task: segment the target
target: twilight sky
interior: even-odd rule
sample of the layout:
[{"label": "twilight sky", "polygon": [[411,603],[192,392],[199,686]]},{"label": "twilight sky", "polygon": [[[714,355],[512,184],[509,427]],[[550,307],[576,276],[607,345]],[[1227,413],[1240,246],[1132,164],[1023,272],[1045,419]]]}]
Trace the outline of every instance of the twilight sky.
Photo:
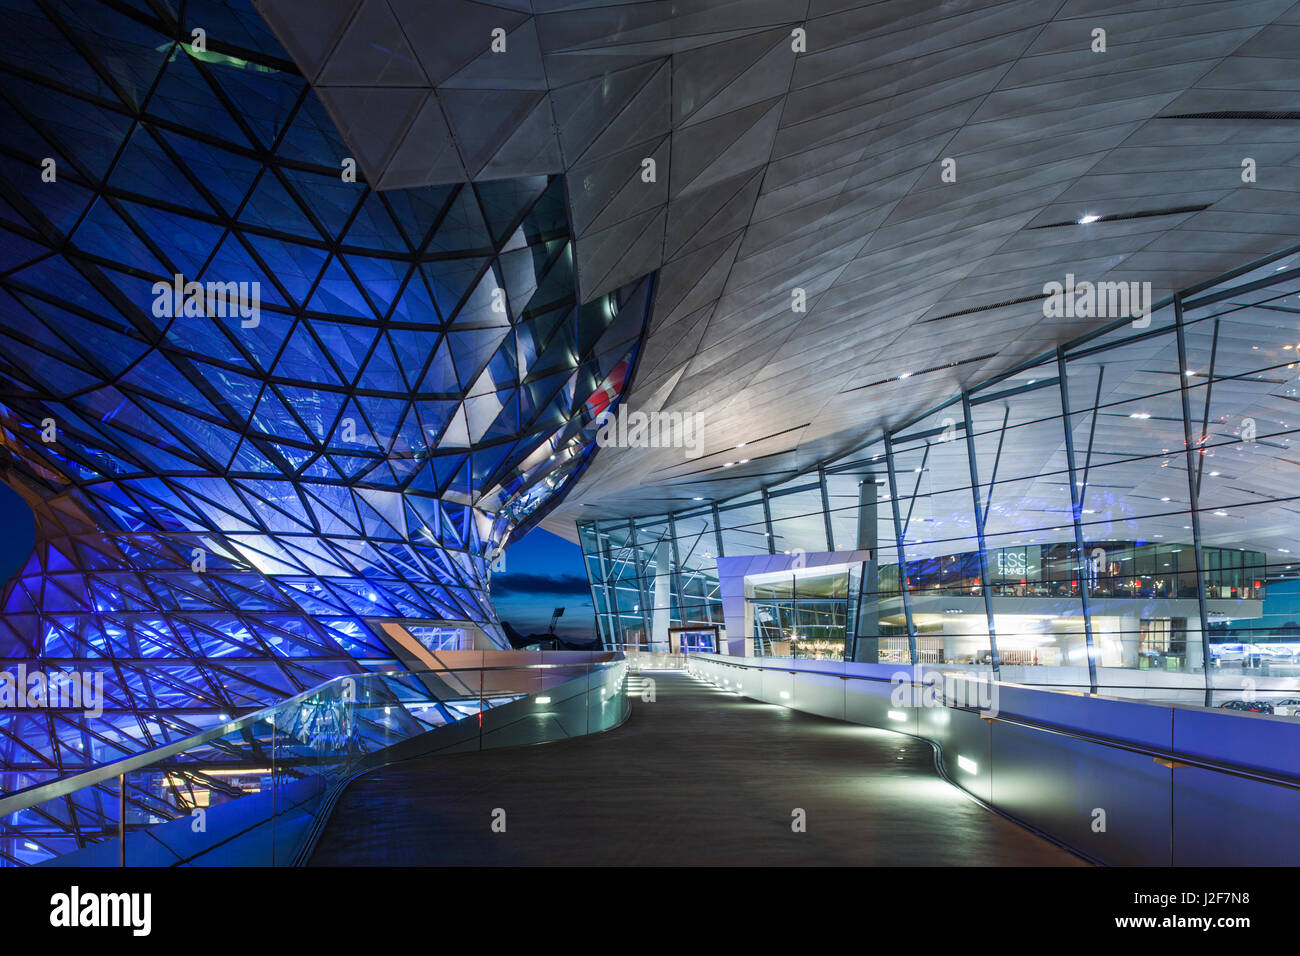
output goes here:
[{"label": "twilight sky", "polygon": [[4,583],[21,568],[31,554],[34,544],[34,521],[32,513],[20,496],[0,481],[0,584]]},{"label": "twilight sky", "polygon": [[553,609],[563,606],[567,609],[557,625],[557,634],[567,640],[584,643],[596,638],[594,611],[580,547],[540,528],[534,528],[521,539],[509,544],[506,551],[506,572],[492,575],[491,591],[498,615],[525,635],[547,630]]}]

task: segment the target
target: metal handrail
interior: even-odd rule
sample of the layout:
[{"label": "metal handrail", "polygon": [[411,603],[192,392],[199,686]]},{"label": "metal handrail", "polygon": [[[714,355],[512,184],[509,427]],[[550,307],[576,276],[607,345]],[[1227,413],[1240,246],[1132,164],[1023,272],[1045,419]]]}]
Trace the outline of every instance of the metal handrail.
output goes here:
[{"label": "metal handrail", "polygon": [[[991,716],[981,713],[979,708],[949,703],[944,699],[944,707],[978,715],[983,719],[1021,726],[1085,742],[1092,743],[1175,763],[1293,789],[1300,790],[1300,776],[1266,773],[1240,765],[1212,761],[1182,753],[1171,748],[1167,750],[1153,748],[1111,737],[1087,733],[1021,715],[1005,716],[1001,714]],[[890,678],[860,674],[845,674],[801,668],[791,669],[785,665],[770,667],[754,664],[736,664],[728,661],[709,659],[711,663],[743,670],[781,670],[793,674],[799,673],[838,678],[845,680],[862,680],[883,683],[895,683]],[[1047,693],[1055,692],[1041,687],[1003,682],[1007,686]],[[1120,698],[1105,698],[1136,704],[1146,704],[1150,706],[1182,706],[1177,704],[1150,705],[1144,701],[1127,701]],[[914,687],[926,687],[924,683],[913,680],[909,684]]]}]

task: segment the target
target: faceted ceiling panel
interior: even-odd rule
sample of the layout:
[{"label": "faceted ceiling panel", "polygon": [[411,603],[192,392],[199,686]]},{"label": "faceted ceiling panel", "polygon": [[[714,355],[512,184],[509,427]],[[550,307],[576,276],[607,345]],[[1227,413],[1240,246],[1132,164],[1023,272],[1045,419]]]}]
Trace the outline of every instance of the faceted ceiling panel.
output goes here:
[{"label": "faceted ceiling panel", "polygon": [[[327,18],[288,0],[262,0],[258,7],[311,79],[378,187],[564,171],[581,296],[590,296],[660,268],[658,306],[630,403],[643,410],[704,411],[708,455],[684,468],[679,449],[623,449],[600,458],[583,487],[548,518],[547,525],[570,536],[575,515],[639,513],[747,490],[843,449],[867,428],[903,421],[972,383],[1096,327],[1089,319],[1045,321],[1040,303],[1045,282],[1150,281],[1155,300],[1290,245],[1300,232],[1300,121],[1295,110],[1300,9],[1292,0],[1220,0],[1191,4],[1010,0],[938,4],[909,0],[676,0],[530,0],[495,5],[456,0],[367,0],[330,4]],[[724,470],[730,449],[744,441],[750,461]],[[791,310],[795,289],[805,292],[806,311]],[[1255,181],[1243,182],[1245,159],[1254,162]]]}]

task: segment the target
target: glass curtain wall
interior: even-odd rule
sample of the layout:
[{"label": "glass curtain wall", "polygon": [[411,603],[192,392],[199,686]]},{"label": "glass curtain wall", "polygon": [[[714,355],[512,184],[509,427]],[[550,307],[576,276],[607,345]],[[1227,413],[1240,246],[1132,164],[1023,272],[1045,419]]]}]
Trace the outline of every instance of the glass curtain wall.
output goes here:
[{"label": "glass curtain wall", "polygon": [[[1002,679],[1170,699],[1300,698],[1300,557],[1300,460],[1294,453],[1300,393],[1300,255],[1293,250],[1177,294],[1144,319],[1120,321],[955,396],[931,412],[886,434],[870,435],[853,451],[739,498],[699,502],[672,514],[580,524],[603,639],[611,647],[647,642],[655,613],[666,614],[665,625],[725,624],[716,557],[870,550],[855,627],[845,627],[845,657],[860,661],[934,663],[994,672]],[[794,619],[796,595],[772,593],[748,635],[756,654],[798,653],[780,634],[808,624]]]}]

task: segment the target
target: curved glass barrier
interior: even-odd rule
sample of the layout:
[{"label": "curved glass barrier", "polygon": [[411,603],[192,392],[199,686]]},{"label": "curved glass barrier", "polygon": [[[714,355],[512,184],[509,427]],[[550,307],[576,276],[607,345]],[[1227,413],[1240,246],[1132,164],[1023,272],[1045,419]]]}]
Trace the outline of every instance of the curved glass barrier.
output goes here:
[{"label": "curved glass barrier", "polygon": [[[357,774],[397,760],[559,740],[612,729],[626,718],[629,706],[622,690],[629,665],[621,659],[615,661],[354,674],[337,678],[300,695],[172,745],[0,798],[0,865],[153,866],[196,865],[292,865],[306,858],[341,789]],[[71,818],[96,821],[96,827],[79,826],[70,838],[67,822]]]}]

